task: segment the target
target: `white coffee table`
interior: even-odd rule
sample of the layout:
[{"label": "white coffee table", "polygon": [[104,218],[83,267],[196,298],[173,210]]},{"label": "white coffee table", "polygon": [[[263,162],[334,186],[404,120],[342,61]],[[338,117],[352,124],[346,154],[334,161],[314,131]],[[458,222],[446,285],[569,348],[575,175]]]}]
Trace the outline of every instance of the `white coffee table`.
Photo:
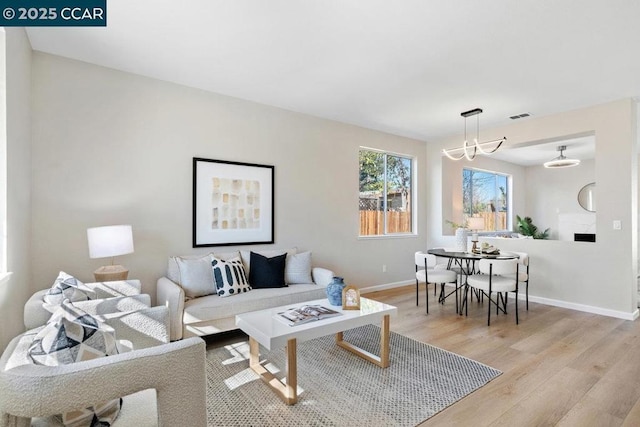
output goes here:
[{"label": "white coffee table", "polygon": [[[360,310],[343,310],[339,307],[330,305],[328,299],[321,299],[236,315],[236,326],[249,335],[250,351],[250,366],[287,404],[292,405],[297,402],[297,343],[336,333],[336,344],[345,349],[383,368],[389,367],[389,316],[397,314],[397,307],[362,297]],[[279,312],[304,305],[315,305],[317,304],[341,312],[342,315],[294,326],[290,326],[275,317]],[[343,331],[381,322],[380,355],[375,355],[343,340]],[[269,350],[285,346],[287,350],[286,355],[286,382],[280,381],[259,363],[259,344]]]}]

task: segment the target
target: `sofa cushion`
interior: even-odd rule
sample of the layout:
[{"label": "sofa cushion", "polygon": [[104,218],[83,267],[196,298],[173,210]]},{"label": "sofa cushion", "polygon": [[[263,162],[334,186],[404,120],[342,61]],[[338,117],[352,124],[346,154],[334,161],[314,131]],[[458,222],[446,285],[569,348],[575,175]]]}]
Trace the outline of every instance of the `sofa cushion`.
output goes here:
[{"label": "sofa cushion", "polygon": [[52,286],[43,297],[44,303],[51,305],[60,305],[66,298],[72,302],[91,299],[94,293],[91,289],[84,285],[84,283],[63,271],[60,271]]},{"label": "sofa cushion", "polygon": [[[118,354],[116,339],[114,329],[74,306],[66,299],[53,315],[50,320],[35,336],[28,350],[28,356],[33,363],[41,365],[54,366],[65,365],[111,355]],[[110,426],[118,415],[121,405],[121,398],[108,401],[97,403],[90,407],[68,412],[61,415],[63,424],[71,426],[89,426],[97,425]]]},{"label": "sofa cushion", "polygon": [[185,260],[203,258],[201,257],[212,255],[219,259],[227,260],[232,259],[239,256],[239,251],[228,251],[230,252],[225,252],[210,254],[198,254],[194,255],[182,256],[178,257],[174,256],[168,258],[167,272],[166,277],[175,283],[180,284],[180,275],[177,263],[177,258],[181,258]]},{"label": "sofa cushion", "polygon": [[243,264],[239,257],[227,261],[219,259],[214,256],[212,256],[211,268],[213,272],[213,278],[218,297],[227,297],[250,291],[252,289],[246,276]]},{"label": "sofa cushion", "polygon": [[188,258],[176,257],[176,261],[179,273],[179,283],[184,290],[187,298],[194,298],[204,296],[216,293],[211,265],[212,261],[211,255],[206,255],[202,257],[191,259]]},{"label": "sofa cushion", "polygon": [[285,265],[287,254],[278,255],[273,257],[267,257],[251,251],[250,257],[252,267],[249,276],[249,281],[252,287],[257,289],[262,288],[278,288],[286,286],[285,279]]},{"label": "sofa cushion", "polygon": [[221,298],[214,296],[210,296],[189,300],[184,303],[184,313],[183,320],[185,324],[191,324],[213,320],[225,319],[241,313],[308,301],[322,298],[326,298],[326,287],[313,284],[300,284],[295,286],[279,288],[254,289],[250,292],[240,294],[231,298]]},{"label": "sofa cushion", "polygon": [[311,252],[307,251],[299,254],[295,254],[287,256],[285,270],[285,282],[288,284],[297,284],[312,283],[313,281],[311,271]]}]

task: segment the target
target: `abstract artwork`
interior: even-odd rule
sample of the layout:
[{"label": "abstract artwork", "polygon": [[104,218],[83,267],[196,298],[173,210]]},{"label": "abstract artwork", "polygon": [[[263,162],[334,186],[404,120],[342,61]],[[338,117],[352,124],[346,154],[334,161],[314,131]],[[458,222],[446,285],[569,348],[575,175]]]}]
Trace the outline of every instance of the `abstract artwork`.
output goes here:
[{"label": "abstract artwork", "polygon": [[273,243],[273,192],[274,166],[197,158],[193,158],[193,247]]}]

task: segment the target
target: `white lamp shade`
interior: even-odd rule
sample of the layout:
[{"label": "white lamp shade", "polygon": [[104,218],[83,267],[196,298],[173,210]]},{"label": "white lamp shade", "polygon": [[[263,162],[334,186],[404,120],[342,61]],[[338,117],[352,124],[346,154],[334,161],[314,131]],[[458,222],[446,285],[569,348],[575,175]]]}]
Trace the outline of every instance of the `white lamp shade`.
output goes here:
[{"label": "white lamp shade", "polygon": [[469,229],[474,230],[484,230],[485,226],[484,218],[482,217],[469,217],[467,220],[468,225],[467,225]]},{"label": "white lamp shade", "polygon": [[87,234],[90,258],[99,258],[112,257],[126,254],[133,253],[134,249],[131,225],[116,225],[112,226],[96,227],[87,229]]}]

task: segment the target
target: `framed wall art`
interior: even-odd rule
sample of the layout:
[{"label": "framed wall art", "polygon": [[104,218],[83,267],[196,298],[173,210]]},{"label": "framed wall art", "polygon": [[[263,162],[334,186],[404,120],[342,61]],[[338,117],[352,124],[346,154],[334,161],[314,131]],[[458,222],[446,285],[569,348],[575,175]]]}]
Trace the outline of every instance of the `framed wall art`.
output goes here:
[{"label": "framed wall art", "polygon": [[203,247],[233,245],[268,244],[274,243],[274,166],[199,158],[193,158],[193,247]]}]

